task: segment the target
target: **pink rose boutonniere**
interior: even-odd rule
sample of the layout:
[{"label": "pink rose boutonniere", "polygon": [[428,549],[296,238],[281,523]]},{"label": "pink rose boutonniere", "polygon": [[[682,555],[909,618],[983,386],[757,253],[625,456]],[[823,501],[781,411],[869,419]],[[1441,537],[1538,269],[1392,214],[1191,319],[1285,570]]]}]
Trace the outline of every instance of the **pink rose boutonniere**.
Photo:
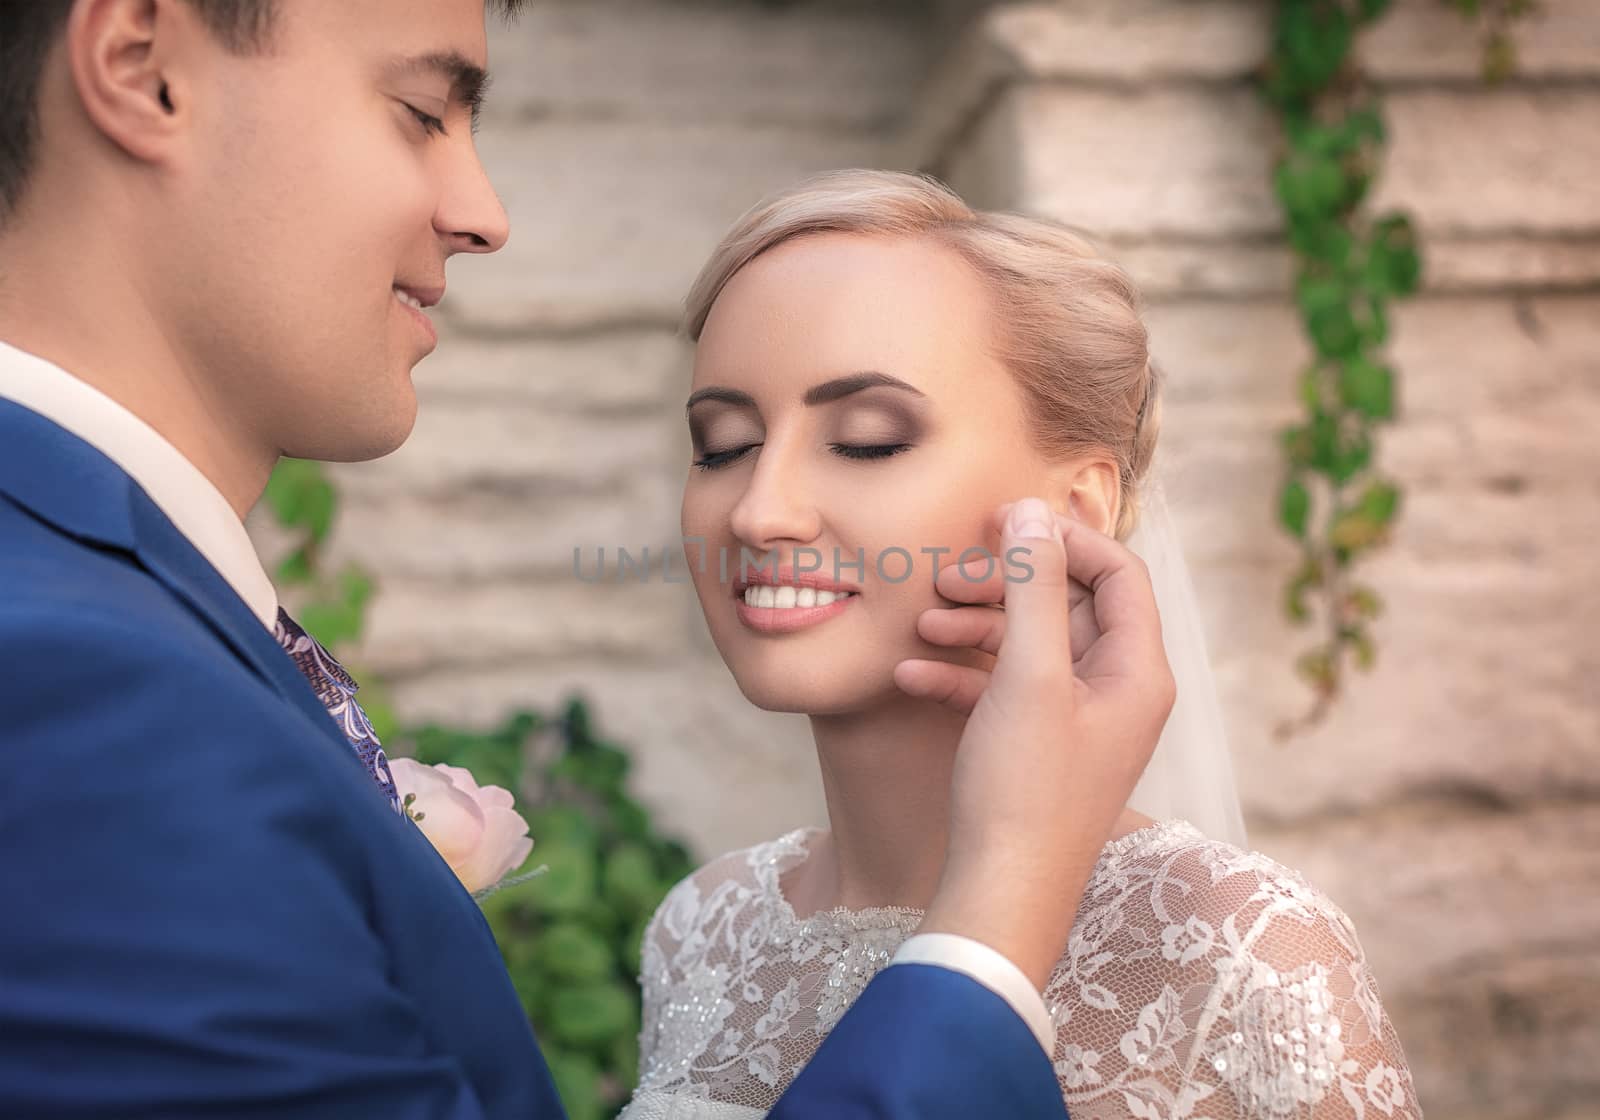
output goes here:
[{"label": "pink rose boutonniere", "polygon": [[505,878],[526,860],[533,847],[526,822],[515,809],[512,793],[498,786],[480,786],[468,770],[443,764],[428,767],[409,758],[390,759],[390,769],[406,815],[413,820],[470,893],[479,901],[495,891],[538,876],[543,868],[513,879]]}]

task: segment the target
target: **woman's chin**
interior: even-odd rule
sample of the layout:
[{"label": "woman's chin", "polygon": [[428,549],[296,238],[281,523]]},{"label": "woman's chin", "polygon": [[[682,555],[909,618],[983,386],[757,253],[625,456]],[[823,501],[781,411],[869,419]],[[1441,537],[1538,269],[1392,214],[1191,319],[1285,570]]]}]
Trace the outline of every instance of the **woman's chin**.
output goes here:
[{"label": "woman's chin", "polygon": [[860,675],[850,678],[841,673],[820,677],[803,674],[784,674],[765,672],[757,674],[734,672],[735,680],[746,699],[758,708],[771,712],[804,714],[813,716],[842,715],[860,711],[880,703],[896,690],[891,677],[886,676],[881,685]]}]

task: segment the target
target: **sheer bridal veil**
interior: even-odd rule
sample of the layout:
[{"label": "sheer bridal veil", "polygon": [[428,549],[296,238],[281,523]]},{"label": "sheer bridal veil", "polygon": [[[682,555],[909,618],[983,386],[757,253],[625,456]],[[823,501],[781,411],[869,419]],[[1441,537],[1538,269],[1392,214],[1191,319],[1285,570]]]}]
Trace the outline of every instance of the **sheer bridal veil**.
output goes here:
[{"label": "sheer bridal veil", "polygon": [[1165,649],[1176,683],[1176,702],[1150,762],[1129,801],[1130,807],[1158,820],[1185,819],[1210,838],[1246,847],[1247,839],[1216,686],[1209,660],[1198,602],[1156,470],[1152,470],[1145,488],[1139,522],[1126,544],[1148,564],[1160,615]]}]

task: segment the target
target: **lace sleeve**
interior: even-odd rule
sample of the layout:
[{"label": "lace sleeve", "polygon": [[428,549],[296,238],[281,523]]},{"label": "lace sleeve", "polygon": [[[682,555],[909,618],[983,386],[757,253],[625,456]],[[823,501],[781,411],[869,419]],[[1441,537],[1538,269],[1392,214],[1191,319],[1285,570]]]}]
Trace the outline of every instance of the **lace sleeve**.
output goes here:
[{"label": "lace sleeve", "polygon": [[1260,854],[1195,838],[1184,844],[1157,833],[1157,840],[1116,852],[1100,868],[1081,908],[1067,950],[1046,991],[1057,1026],[1054,1065],[1071,1115],[1101,1120],[1421,1120],[1409,1070],[1354,931],[1344,912],[1297,874]]},{"label": "lace sleeve", "polygon": [[1218,963],[1217,983],[1199,1054],[1237,1101],[1238,1115],[1251,1118],[1313,1117],[1317,1120],[1365,1120],[1370,1117],[1421,1120],[1412,1080],[1398,1037],[1382,1005],[1378,989],[1349,919],[1339,908],[1297,876],[1277,868],[1281,875],[1262,874],[1248,904],[1219,925],[1222,940],[1233,949]]}]

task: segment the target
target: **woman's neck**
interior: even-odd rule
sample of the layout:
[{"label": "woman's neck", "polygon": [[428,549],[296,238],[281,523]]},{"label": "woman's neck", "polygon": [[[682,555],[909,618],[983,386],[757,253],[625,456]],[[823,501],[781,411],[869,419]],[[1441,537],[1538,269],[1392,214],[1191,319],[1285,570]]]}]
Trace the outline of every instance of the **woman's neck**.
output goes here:
[{"label": "woman's neck", "polygon": [[850,716],[811,716],[831,829],[785,889],[799,914],[837,907],[897,906],[924,910],[934,896],[943,867],[948,831],[949,798],[954,759],[965,718],[936,705],[903,697]]}]

